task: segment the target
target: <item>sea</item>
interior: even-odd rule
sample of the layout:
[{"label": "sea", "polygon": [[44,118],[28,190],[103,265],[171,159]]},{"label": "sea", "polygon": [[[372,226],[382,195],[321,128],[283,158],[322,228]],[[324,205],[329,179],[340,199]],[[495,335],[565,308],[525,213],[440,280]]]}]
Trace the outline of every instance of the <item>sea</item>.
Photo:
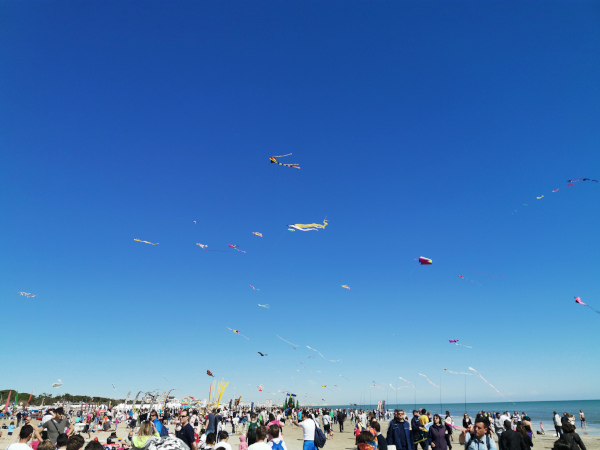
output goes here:
[{"label": "sea", "polygon": [[[438,413],[445,418],[445,412],[449,411],[456,425],[461,425],[463,415],[466,411],[471,418],[475,417],[478,411],[493,412],[501,412],[508,411],[512,413],[517,410],[520,414],[524,412],[531,417],[534,431],[540,430],[541,421],[547,434],[554,434],[553,415],[554,410],[561,415],[566,412],[575,416],[577,433],[584,435],[600,435],[600,400],[569,400],[567,401],[506,402],[488,403],[448,403],[418,404],[416,408],[414,404],[386,404],[386,410],[392,410],[398,408],[410,413],[413,409],[425,408],[433,414]],[[340,408],[344,409],[355,408],[372,410],[377,408],[377,404],[371,405],[365,404],[353,405],[327,405],[327,408]],[[587,423],[587,431],[580,427],[579,413],[580,409],[584,412]]]}]

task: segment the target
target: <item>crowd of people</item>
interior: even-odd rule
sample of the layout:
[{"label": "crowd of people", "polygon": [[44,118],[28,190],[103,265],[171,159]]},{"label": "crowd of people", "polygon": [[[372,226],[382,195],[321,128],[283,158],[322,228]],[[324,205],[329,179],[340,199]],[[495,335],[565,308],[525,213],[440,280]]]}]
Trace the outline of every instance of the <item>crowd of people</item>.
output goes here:
[{"label": "crowd of people", "polygon": [[[400,450],[452,450],[455,434],[459,434],[458,443],[467,450],[531,450],[536,434],[546,434],[543,425],[534,433],[530,416],[525,413],[478,412],[473,420],[466,412],[462,418],[462,426],[456,425],[449,411],[443,417],[423,409],[413,410],[410,419],[401,408],[393,412],[378,410],[308,408],[304,409],[286,408],[208,408],[200,410],[195,408],[114,410],[108,409],[84,409],[65,411],[63,407],[48,408],[39,418],[41,422],[36,428],[31,424],[32,416],[19,410],[8,417],[10,424],[2,427],[11,437],[17,429],[18,437],[6,450],[80,450],[85,446],[84,450],[233,450],[229,441],[230,434],[239,434],[238,450],[288,450],[283,436],[286,425],[301,427],[303,434],[303,450],[316,450],[325,444],[319,440],[333,439],[335,426],[344,434],[344,423],[349,420],[358,450],[386,450],[389,444]],[[567,413],[560,415],[554,411],[553,418],[557,439],[553,450],[586,450],[585,445],[575,431],[574,416]],[[129,430],[126,438],[117,438],[116,430],[122,422]],[[92,435],[102,431],[111,433],[104,444]],[[587,428],[584,412],[579,412],[581,428]],[[389,420],[386,436],[382,434],[382,425]],[[88,444],[82,435],[88,435]]]}]

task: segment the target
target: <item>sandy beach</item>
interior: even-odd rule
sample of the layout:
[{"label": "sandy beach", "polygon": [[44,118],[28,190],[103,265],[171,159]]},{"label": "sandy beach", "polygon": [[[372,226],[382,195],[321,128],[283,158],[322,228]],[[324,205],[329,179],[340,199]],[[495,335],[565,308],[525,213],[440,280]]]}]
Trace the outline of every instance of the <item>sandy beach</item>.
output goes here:
[{"label": "sandy beach", "polygon": [[[333,438],[328,440],[324,450],[355,450],[354,437],[352,430],[352,425],[349,421],[345,421],[345,431],[342,433],[336,431]],[[302,450],[302,432],[300,428],[293,425],[288,421],[283,430],[283,434],[286,445],[289,450]],[[552,449],[554,443],[556,439],[551,433],[544,436],[536,435],[534,439],[534,449]],[[585,445],[588,450],[600,450],[600,436],[591,436],[581,431],[580,436]],[[8,436],[6,430],[3,430],[3,435],[0,439],[0,450],[4,450],[10,444],[17,441],[17,433],[12,436]],[[229,442],[233,450],[237,450],[239,442],[239,432],[233,435],[230,435]],[[108,432],[101,432],[92,434],[92,438],[97,438],[101,443],[105,443],[107,438],[111,434]],[[124,426],[119,426],[117,430],[117,436],[124,439],[130,431]],[[458,434],[454,435],[453,449],[460,449],[462,447],[458,442]],[[382,424],[382,434],[386,435],[388,423]],[[38,420],[31,423],[36,427],[40,424]],[[169,428],[172,432],[176,426],[170,424]],[[88,438],[86,434],[81,434],[88,442]],[[338,426],[334,424],[334,430],[339,430]]]}]

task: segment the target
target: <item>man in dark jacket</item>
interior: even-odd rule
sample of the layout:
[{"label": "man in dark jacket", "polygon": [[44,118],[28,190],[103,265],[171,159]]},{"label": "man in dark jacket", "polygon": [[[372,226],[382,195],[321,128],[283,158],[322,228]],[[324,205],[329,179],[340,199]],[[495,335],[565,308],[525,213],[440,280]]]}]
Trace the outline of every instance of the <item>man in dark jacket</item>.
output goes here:
[{"label": "man in dark jacket", "polygon": [[340,433],[343,432],[344,427],[343,426],[344,421],[346,417],[346,413],[342,410],[340,409],[337,414],[337,421],[339,426],[340,432]]},{"label": "man in dark jacket", "polygon": [[395,445],[397,450],[411,450],[411,439],[409,422],[406,420],[404,411],[400,409],[396,409],[394,412],[394,419],[389,423],[386,441],[388,445]]},{"label": "man in dark jacket", "polygon": [[529,448],[526,444],[521,433],[512,430],[511,422],[507,420],[504,423],[504,430],[501,434],[499,440],[499,446],[500,450],[529,450]]}]

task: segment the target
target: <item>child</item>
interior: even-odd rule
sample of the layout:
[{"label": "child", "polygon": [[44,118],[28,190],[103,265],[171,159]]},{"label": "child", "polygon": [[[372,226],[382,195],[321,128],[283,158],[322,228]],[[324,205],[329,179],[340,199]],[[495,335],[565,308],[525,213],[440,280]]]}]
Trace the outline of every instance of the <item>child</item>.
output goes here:
[{"label": "child", "polygon": [[10,425],[8,427],[8,436],[12,436],[13,435],[13,431],[15,427],[14,422],[15,421],[11,421]]},{"label": "child", "polygon": [[239,445],[238,450],[248,450],[248,445],[246,441],[246,436],[243,434],[241,434],[239,440]]},{"label": "child", "polygon": [[280,435],[280,427],[277,425],[271,425],[268,430],[269,440],[268,445],[274,450],[287,450],[285,443]]}]

